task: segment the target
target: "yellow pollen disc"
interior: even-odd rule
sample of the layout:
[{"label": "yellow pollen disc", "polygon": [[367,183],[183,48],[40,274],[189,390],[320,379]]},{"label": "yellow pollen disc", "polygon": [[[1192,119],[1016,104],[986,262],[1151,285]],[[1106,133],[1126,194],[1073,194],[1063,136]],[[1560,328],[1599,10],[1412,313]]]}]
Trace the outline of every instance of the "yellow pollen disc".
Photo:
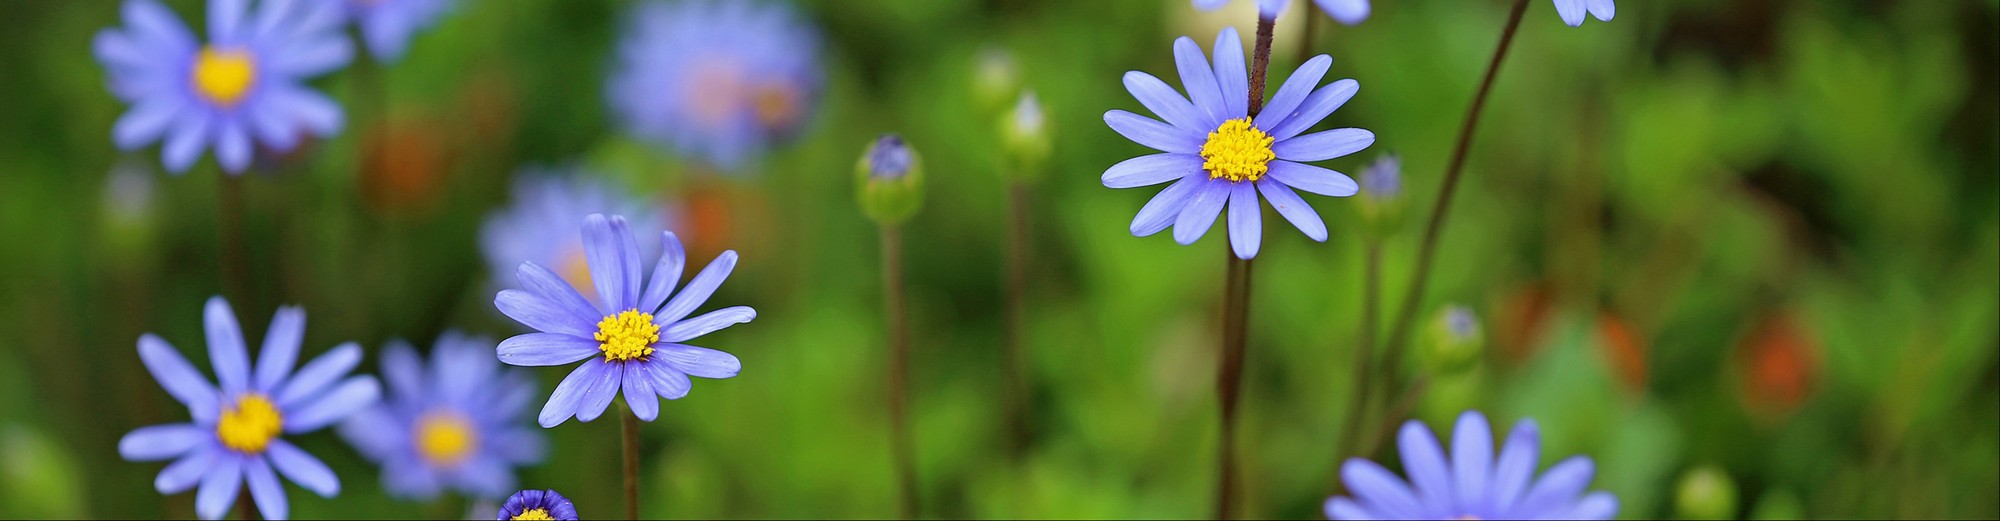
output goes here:
[{"label": "yellow pollen disc", "polygon": [[446,412],[434,412],[425,415],[418,422],[415,433],[416,445],[419,454],[434,466],[447,467],[453,466],[462,461],[472,452],[477,440],[476,434],[469,423],[459,415]]},{"label": "yellow pollen disc", "polygon": [[246,95],[256,79],[256,67],[249,52],[241,50],[221,50],[208,46],[200,52],[193,65],[192,80],[197,93],[215,104],[226,107],[234,105]]},{"label": "yellow pollen disc", "polygon": [[798,103],[792,90],[784,85],[773,85],[762,89],[754,96],[753,103],[754,112],[758,121],[768,127],[775,128],[787,127],[796,120],[798,112]]},{"label": "yellow pollen disc", "polygon": [[233,406],[224,409],[217,424],[216,433],[222,444],[233,450],[248,454],[260,454],[281,431],[283,423],[280,413],[268,398],[260,394],[243,394]]},{"label": "yellow pollen disc", "polygon": [[1211,179],[1225,178],[1232,182],[1255,181],[1267,173],[1269,162],[1276,158],[1272,148],[1275,139],[1253,125],[1248,117],[1228,120],[1210,133],[1199,154],[1204,160],[1203,168],[1210,174]]},{"label": "yellow pollen disc", "polygon": [[535,508],[523,512],[511,519],[515,520],[553,520],[548,511],[543,508]]},{"label": "yellow pollen disc", "polygon": [[653,324],[653,315],[633,309],[605,317],[598,325],[598,331],[594,336],[606,358],[607,362],[623,361],[637,359],[651,355],[654,350],[651,346],[659,340],[659,326]]}]

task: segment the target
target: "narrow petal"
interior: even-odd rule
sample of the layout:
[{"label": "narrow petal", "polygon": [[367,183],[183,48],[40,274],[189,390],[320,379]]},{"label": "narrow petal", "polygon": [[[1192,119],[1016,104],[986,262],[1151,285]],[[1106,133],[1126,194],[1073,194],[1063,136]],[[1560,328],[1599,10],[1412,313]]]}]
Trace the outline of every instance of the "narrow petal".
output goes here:
[{"label": "narrow petal", "polygon": [[676,322],[663,331],[660,338],[661,342],[681,342],[697,338],[712,332],[727,328],[736,324],[747,323],[756,317],[755,310],[747,306],[735,306],[717,310],[689,319]]},{"label": "narrow petal", "polygon": [[132,28],[134,34],[157,43],[177,44],[184,47],[193,45],[193,37],[187,26],[170,10],[154,0],[125,1],[122,11],[123,18]]},{"label": "narrow petal", "polygon": [[393,340],[385,348],[380,356],[380,372],[392,400],[399,403],[424,403],[429,391],[424,381],[422,360],[412,347],[406,342],[399,340]]},{"label": "narrow petal", "polygon": [[1345,25],[1356,25],[1366,20],[1370,13],[1369,0],[1316,0],[1316,3],[1334,19]]},{"label": "narrow petal", "polygon": [[340,492],[341,486],[335,473],[320,460],[282,439],[273,439],[266,451],[266,455],[276,470],[295,483],[324,498],[334,497]]},{"label": "narrow petal", "polygon": [[1327,230],[1321,218],[1312,207],[1299,197],[1293,190],[1282,183],[1271,179],[1261,179],[1255,183],[1258,190],[1262,193],[1264,198],[1279,214],[1314,241],[1324,242],[1327,238]]},{"label": "narrow petal", "polygon": [[1140,209],[1130,226],[1130,230],[1133,235],[1143,237],[1157,233],[1172,225],[1198,187],[1204,186],[1208,176],[1204,173],[1193,173],[1183,178],[1154,196]]},{"label": "narrow petal", "polygon": [[657,347],[654,355],[678,371],[693,376],[714,379],[726,379],[737,375],[741,368],[741,364],[738,358],[726,352],[707,348],[678,344],[668,344]]},{"label": "narrow petal", "polygon": [[683,245],[674,233],[662,231],[663,251],[656,264],[646,289],[640,299],[639,309],[649,313],[657,313],[678,283],[684,269],[686,256]]},{"label": "narrow petal", "polygon": [[190,423],[181,423],[142,427],[128,433],[119,440],[118,451],[121,457],[129,461],[154,461],[178,458],[188,453],[212,438],[213,432]]},{"label": "narrow petal", "polygon": [[1527,494],[1516,503],[1512,511],[1534,516],[1544,513],[1557,512],[1586,488],[1594,473],[1594,464],[1588,457],[1575,456],[1564,460],[1551,467],[1529,490]]},{"label": "narrow petal", "polygon": [[274,393],[295,366],[302,344],[306,317],[303,309],[296,307],[281,307],[274,316],[266,334],[256,362],[255,370],[254,389],[266,393]]},{"label": "narrow petal", "polygon": [[[562,278],[545,268],[532,262],[524,262],[517,268],[516,275],[521,288],[542,298],[547,305],[561,311],[572,322],[587,324],[593,324],[605,315],[592,305],[572,286]],[[584,336],[589,336],[593,331],[584,331]]]},{"label": "narrow petal", "polygon": [[[1588,0],[1588,9],[1589,13],[1601,21],[1611,21],[1615,15],[1615,5],[1613,0]],[[1615,510],[1615,502],[1612,510]]]},{"label": "narrow petal", "polygon": [[1530,419],[1524,419],[1517,424],[1508,437],[1501,450],[1493,474],[1493,495],[1491,499],[1495,512],[1506,513],[1527,488],[1539,456],[1539,434],[1537,424]]},{"label": "narrow petal", "polygon": [[[1227,112],[1227,106],[1223,100],[1224,93],[1220,90],[1218,82],[1210,64],[1195,41],[1184,36],[1176,39],[1174,46],[1175,61],[1183,84],[1197,110],[1206,115],[1208,119],[1201,128],[1212,128],[1220,125],[1223,121],[1248,114]],[[1246,96],[1246,104],[1248,92],[1230,93],[1230,95]]]},{"label": "narrow petal", "polygon": [[1285,120],[1266,132],[1277,141],[1284,141],[1296,136],[1322,121],[1354,96],[1358,91],[1358,82],[1351,79],[1342,79],[1321,87],[1308,96]]},{"label": "narrow petal", "polygon": [[[511,492],[519,490],[514,473],[506,462],[496,457],[482,455],[462,464],[457,473],[457,480],[468,496],[492,498],[504,497]],[[658,400],[654,397],[647,396],[647,400]]]},{"label": "narrow petal", "polygon": [[250,380],[248,355],[239,325],[228,303],[220,297],[212,297],[207,301],[204,311],[204,323],[211,362],[225,396],[233,396],[249,390]]},{"label": "narrow petal", "polygon": [[584,391],[597,381],[608,377],[606,373],[611,367],[600,358],[595,358],[587,361],[569,374],[552,393],[550,399],[539,413],[538,422],[543,428],[552,428],[575,415],[578,404],[584,396]]},{"label": "narrow petal", "polygon": [[[1248,114],[1248,102],[1249,82],[1241,38],[1235,27],[1226,27],[1219,32],[1212,50],[1213,72],[1217,78],[1218,86],[1222,95],[1224,114]],[[1242,96],[1231,95],[1233,93],[1247,93]]]},{"label": "narrow petal", "polygon": [[1343,128],[1299,136],[1286,140],[1277,142],[1272,149],[1278,158],[1290,161],[1301,162],[1319,161],[1341,157],[1365,149],[1374,143],[1375,137],[1371,131],[1355,128]]},{"label": "narrow petal", "polygon": [[1578,27],[1583,23],[1585,14],[1585,7],[1584,0],[1554,0],[1554,4],[1560,16],[1564,23],[1572,27]]},{"label": "narrow petal", "polygon": [[[240,37],[238,31],[247,10],[249,0],[210,0],[208,4],[209,38],[213,40],[228,40]],[[244,43],[239,41],[232,41],[228,43]]]},{"label": "narrow petal", "polygon": [[1117,189],[1154,185],[1183,178],[1189,175],[1203,171],[1203,159],[1198,154],[1162,153],[1131,158],[1115,164],[1104,172],[1102,180],[1105,187]]},{"label": "narrow petal", "polygon": [[[638,266],[627,266],[626,243],[632,242],[629,231],[625,229],[622,218],[608,218],[602,214],[587,215],[583,229],[584,249],[589,271],[600,300],[599,312],[603,315],[612,315],[624,310],[636,308],[636,291],[628,291],[628,287],[636,287]],[[636,259],[636,244],[633,244],[631,257]]]},{"label": "narrow petal", "polygon": [[1198,153],[1206,134],[1191,130],[1183,129],[1123,110],[1112,110],[1105,113],[1104,120],[1117,133],[1138,144],[1164,152],[1185,153]]},{"label": "narrow petal", "polygon": [[627,405],[638,419],[650,422],[657,418],[659,407],[658,398],[651,386],[651,377],[645,374],[648,370],[644,362],[627,362],[621,369],[625,374],[620,378],[624,399]]},{"label": "narrow petal", "polygon": [[183,173],[197,161],[207,141],[208,130],[212,117],[200,111],[189,111],[177,119],[176,123],[167,135],[162,151],[163,165],[172,173]]},{"label": "narrow petal", "polygon": [[1163,81],[1152,75],[1141,71],[1128,71],[1123,78],[1123,82],[1128,91],[1146,108],[1172,126],[1187,130],[1203,130],[1203,116],[1199,115],[1194,105]]},{"label": "narrow petal", "polygon": [[234,503],[241,486],[242,458],[232,453],[219,454],[213,465],[202,478],[196,497],[196,507],[198,516],[208,520],[220,519]]},{"label": "narrow petal", "polygon": [[357,366],[361,357],[361,347],[357,344],[351,342],[340,345],[310,361],[289,379],[275,397],[280,408],[287,410],[295,410],[298,405],[307,400],[314,398]]},{"label": "narrow petal", "polygon": [[263,457],[251,457],[245,459],[244,477],[252,497],[264,519],[281,520],[288,518],[288,502],[281,484],[278,480],[269,463]]},{"label": "narrow petal", "polygon": [[177,494],[195,487],[214,465],[222,449],[215,445],[205,445],[196,448],[164,468],[156,477],[154,484],[157,491],[165,495]]},{"label": "narrow petal", "polygon": [[1324,503],[1324,515],[1333,520],[1364,520],[1385,519],[1385,516],[1379,516],[1367,511],[1354,502],[1342,497],[1334,497]]},{"label": "narrow petal", "polygon": [[1452,436],[1451,461],[1457,503],[1462,511],[1485,512],[1489,504],[1489,476],[1492,471],[1493,451],[1490,426],[1483,415],[1475,411],[1465,411],[1458,419]]},{"label": "narrow petal", "polygon": [[362,375],[350,378],[318,398],[310,400],[301,407],[290,411],[284,422],[284,432],[294,434],[310,432],[339,421],[351,414],[375,403],[380,397],[379,383],[371,376]]},{"label": "narrow petal", "polygon": [[1359,186],[1352,178],[1339,172],[1315,166],[1280,160],[1268,162],[1269,169],[1267,176],[1290,187],[1321,195],[1340,197],[1352,196],[1358,192]]},{"label": "narrow petal", "polygon": [[[606,368],[600,373],[600,377],[590,382],[584,389],[577,405],[576,418],[581,422],[593,421],[605,412],[620,391],[623,375],[622,364],[614,364],[606,363]],[[598,361],[603,359],[593,359]]]},{"label": "narrow petal", "polygon": [[115,122],[113,128],[113,142],[120,150],[130,150],[138,148],[161,138],[187,105],[180,97],[168,96],[150,96],[138,102]]},{"label": "narrow petal", "polygon": [[1595,492],[1587,495],[1566,513],[1560,514],[1559,519],[1590,520],[1600,520],[1611,519],[1616,515],[1618,508],[1618,502],[1615,496],[1608,492]]},{"label": "narrow petal", "polygon": [[502,341],[497,348],[497,358],[505,364],[519,366],[552,366],[565,365],[602,353],[600,344],[594,340],[559,334],[545,333],[517,335]]},{"label": "narrow petal", "polygon": [[1454,497],[1447,462],[1439,443],[1430,430],[1419,421],[1411,420],[1403,425],[1398,437],[1398,444],[1405,470],[1426,505],[1449,505]]},{"label": "narrow petal", "polygon": [[732,272],[738,261],[737,252],[728,249],[713,260],[684,287],[668,301],[654,319],[655,324],[665,326],[684,319],[695,309],[707,301]]},{"label": "narrow petal", "polygon": [[223,120],[216,126],[216,158],[224,171],[230,173],[240,173],[249,166],[252,150],[250,135],[240,122],[233,119]]},{"label": "narrow petal", "polygon": [[1410,488],[1393,474],[1374,462],[1359,458],[1353,458],[1344,462],[1340,470],[1342,479],[1352,494],[1370,511],[1388,519],[1414,519],[1423,514],[1422,506]]},{"label": "narrow petal", "polygon": [[277,73],[300,78],[312,78],[336,70],[346,65],[352,60],[353,52],[352,44],[344,37],[324,37],[293,43],[285,47],[284,52],[276,54],[272,68]]},{"label": "narrow petal", "polygon": [[1251,183],[1232,183],[1228,206],[1228,223],[1229,237],[1233,251],[1239,259],[1254,259],[1260,248],[1262,234],[1261,209],[1255,186]]},{"label": "narrow petal", "polygon": [[581,315],[563,304],[528,291],[509,289],[496,293],[494,306],[503,314],[522,324],[538,331],[577,337],[589,337],[595,333],[594,325],[602,315],[597,316]]},{"label": "narrow petal", "polygon": [[1261,129],[1275,129],[1293,114],[1294,112],[1314,90],[1329,68],[1332,60],[1329,56],[1321,54],[1310,59],[1293,72],[1255,118],[1255,125]]},{"label": "narrow petal", "polygon": [[383,474],[381,478],[385,488],[391,491],[393,496],[422,500],[434,499],[441,491],[443,485],[438,472],[430,466],[411,460],[396,460],[383,465]]},{"label": "narrow petal", "polygon": [[673,367],[661,357],[656,357],[648,363],[642,364],[643,373],[651,379],[650,386],[660,397],[671,400],[683,398],[690,392],[692,383],[688,375]]},{"label": "narrow petal", "polygon": [[1213,10],[1227,4],[1230,0],[1193,0],[1193,5],[1197,8],[1203,10]]},{"label": "narrow petal", "polygon": [[1173,238],[1179,243],[1184,245],[1191,244],[1202,237],[1215,221],[1229,198],[1230,190],[1228,181],[1210,179],[1206,181],[1198,188],[1177,218],[1174,227]]},{"label": "narrow petal", "polygon": [[286,107],[293,118],[314,135],[325,137],[337,133],[344,124],[344,115],[339,105],[324,95],[310,90],[295,88],[274,89],[274,97],[280,100],[281,106]]},{"label": "narrow petal", "polygon": [[199,372],[166,342],[153,334],[147,332],[138,339],[138,350],[142,363],[168,393],[182,403],[190,408],[191,414],[197,421],[208,421],[217,417],[219,400],[215,390]]}]

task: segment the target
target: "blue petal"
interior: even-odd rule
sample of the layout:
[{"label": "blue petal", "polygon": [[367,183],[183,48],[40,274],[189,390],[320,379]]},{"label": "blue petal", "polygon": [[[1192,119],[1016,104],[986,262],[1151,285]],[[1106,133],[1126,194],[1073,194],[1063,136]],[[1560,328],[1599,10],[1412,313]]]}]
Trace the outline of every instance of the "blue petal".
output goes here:
[{"label": "blue petal", "polygon": [[[490,456],[478,456],[460,464],[455,476],[464,492],[475,498],[493,498],[502,496],[517,488],[514,472],[505,462]],[[648,396],[648,400],[657,400],[653,396]]]},{"label": "blue petal", "polygon": [[[583,390],[577,404],[576,417],[580,422],[592,421],[606,411],[621,389],[621,382],[623,375],[622,364],[605,363],[606,368],[601,370],[600,377],[590,382]],[[591,361],[601,363],[603,359],[599,358]]]},{"label": "blue petal", "polygon": [[209,37],[210,41],[220,41],[232,44],[244,43],[237,39],[241,37],[238,32],[246,12],[249,0],[209,0],[208,5]]},{"label": "blue petal", "polygon": [[1280,160],[1275,160],[1268,163],[1267,177],[1294,188],[1321,195],[1340,197],[1352,196],[1358,192],[1359,186],[1352,178],[1339,172],[1315,166]]},{"label": "blue petal", "polygon": [[1128,71],[1124,76],[1123,81],[1126,88],[1142,105],[1174,127],[1189,130],[1203,130],[1202,118],[1191,103],[1163,81],[1152,75],[1138,71]]},{"label": "blue petal", "polygon": [[[1615,5],[1613,0],[1588,0],[1587,6],[1589,13],[1601,21],[1611,21],[1615,15]],[[1615,510],[1615,502],[1611,510]]]},{"label": "blue petal", "polygon": [[1410,420],[1403,425],[1398,437],[1398,443],[1405,469],[1422,498],[1423,503],[1434,509],[1444,508],[1450,505],[1453,497],[1451,480],[1447,463],[1439,443],[1430,431],[1420,421]]},{"label": "blue petal", "polygon": [[1291,115],[1274,127],[1268,129],[1267,133],[1277,141],[1284,141],[1296,136],[1320,122],[1353,97],[1358,91],[1358,82],[1351,79],[1342,79],[1321,87],[1308,96]]},{"label": "blue petal", "polygon": [[1476,411],[1467,410],[1459,416],[1452,438],[1451,461],[1453,475],[1455,479],[1454,488],[1460,510],[1470,512],[1484,512],[1489,504],[1489,476],[1492,471],[1493,451],[1490,426],[1484,416]]},{"label": "blue petal", "polygon": [[190,423],[180,423],[142,427],[128,433],[119,440],[118,451],[121,457],[129,461],[153,461],[177,458],[186,454],[212,439],[213,432]]},{"label": "blue petal", "polygon": [[684,397],[690,392],[692,383],[688,375],[675,368],[671,367],[664,357],[657,356],[642,365],[643,373],[651,380],[648,385],[663,398],[672,400]]},{"label": "blue petal", "polygon": [[661,333],[660,340],[664,342],[681,342],[697,338],[712,332],[727,328],[734,325],[752,321],[756,316],[755,310],[747,306],[733,306],[704,314],[700,316],[674,323]]},{"label": "blue petal", "polygon": [[1238,182],[1232,183],[1228,206],[1228,223],[1229,237],[1233,252],[1239,259],[1254,259],[1260,248],[1262,231],[1261,208],[1254,184]]},{"label": "blue petal", "polygon": [[219,296],[208,299],[204,311],[204,322],[210,357],[224,395],[233,397],[249,390],[250,381],[248,356],[240,328],[228,303]]},{"label": "blue petal", "polygon": [[214,464],[204,475],[200,483],[196,498],[196,509],[199,517],[210,520],[219,519],[225,514],[235,501],[241,485],[242,466],[243,462],[241,457],[233,453],[223,453],[218,455]]},{"label": "blue petal", "polygon": [[[378,463],[401,456],[401,451],[409,446],[410,434],[409,429],[402,419],[392,413],[389,404],[379,404],[352,414],[336,427],[337,434],[368,459]],[[407,404],[408,408],[419,404]]]},{"label": "blue petal", "polygon": [[215,138],[217,146],[216,158],[224,171],[230,173],[240,173],[249,166],[252,150],[250,136],[241,123],[234,119],[222,120],[216,128]]},{"label": "blue petal", "polygon": [[168,132],[162,151],[163,165],[172,173],[183,173],[198,160],[207,140],[212,117],[202,110],[191,110],[183,113]]},{"label": "blue petal", "polygon": [[[1174,48],[1176,63],[1183,84],[1197,110],[1207,115],[1208,119],[1200,128],[1215,128],[1226,120],[1248,114],[1228,112],[1218,82],[1209,62],[1195,42],[1187,37],[1180,37],[1175,41]],[[1239,95],[1247,97],[1247,91],[1242,93],[1231,93],[1227,95]],[[1180,151],[1161,149],[1170,152]]]},{"label": "blue petal", "polygon": [[577,337],[589,337],[595,333],[595,324],[600,316],[580,315],[565,305],[528,291],[508,289],[497,293],[494,302],[495,307],[503,314],[522,324],[538,331]]},{"label": "blue petal", "polygon": [[1539,456],[1539,433],[1536,423],[1530,419],[1523,419],[1517,424],[1508,437],[1501,450],[1493,474],[1493,494],[1491,498],[1494,512],[1505,514],[1528,487]]},{"label": "blue petal", "polygon": [[361,350],[358,344],[349,342],[340,345],[309,362],[289,379],[275,397],[280,409],[292,410],[306,400],[316,397],[329,386],[351,371],[360,362]]},{"label": "blue petal", "polygon": [[371,376],[362,375],[350,378],[318,398],[310,400],[301,407],[289,410],[284,422],[284,432],[294,434],[310,432],[342,420],[353,413],[374,404],[380,397],[379,383]]},{"label": "blue petal", "polygon": [[283,52],[274,53],[271,66],[275,73],[301,78],[315,77],[344,67],[351,61],[353,54],[352,45],[346,38],[331,35],[325,37],[292,43],[284,47]]},{"label": "blue petal", "polygon": [[1191,244],[1202,237],[1213,224],[1228,200],[1230,192],[1229,181],[1209,179],[1200,185],[1177,217],[1174,227],[1173,238],[1179,243],[1185,245]]},{"label": "blue petal", "polygon": [[1570,502],[1587,487],[1594,472],[1594,465],[1588,457],[1576,456],[1564,460],[1551,467],[1529,490],[1528,494],[1515,504],[1511,512],[1536,517],[1559,515]]},{"label": "blue petal", "polygon": [[[560,311],[560,316],[567,316],[566,321],[588,325],[593,324],[605,315],[587,301],[576,289],[563,279],[547,269],[532,262],[524,262],[516,269],[516,276],[521,288],[541,298],[547,306],[553,308],[552,314]],[[595,329],[581,331],[584,336],[589,336]],[[566,327],[574,329],[588,326],[571,325]]]},{"label": "blue petal", "polygon": [[323,137],[337,133],[344,124],[344,115],[339,105],[322,94],[305,89],[288,87],[278,88],[274,87],[269,93],[274,105],[285,107],[290,116],[301,126],[315,135]]},{"label": "blue petal", "polygon": [[1561,519],[1590,520],[1598,520],[1611,519],[1616,515],[1618,508],[1618,502],[1615,496],[1608,492],[1596,492],[1587,495],[1566,513],[1561,514]]},{"label": "blue petal", "polygon": [[640,268],[637,264],[637,248],[621,217],[608,218],[600,213],[587,216],[583,228],[584,249],[589,270],[600,300],[599,312],[604,315],[614,315],[624,310],[636,308],[638,275]]},{"label": "blue petal", "polygon": [[552,428],[575,415],[578,404],[584,396],[584,391],[596,382],[607,378],[608,364],[600,358],[595,358],[584,363],[566,377],[552,393],[550,398],[538,415],[538,423],[545,428]]},{"label": "blue petal", "polygon": [[281,307],[274,316],[266,335],[255,366],[254,389],[266,393],[274,393],[293,369],[299,354],[303,339],[306,316],[302,308],[295,307]]},{"label": "blue petal", "polygon": [[736,376],[742,367],[738,358],[726,352],[700,347],[681,344],[669,344],[657,347],[654,355],[679,372],[689,375],[713,379],[724,379]]},{"label": "blue petal", "polygon": [[136,103],[113,124],[113,142],[120,150],[130,150],[138,148],[161,138],[187,105],[183,98],[174,96],[150,96]]},{"label": "blue petal", "polygon": [[420,357],[408,343],[400,340],[392,340],[381,353],[379,362],[381,375],[393,400],[400,403],[424,403],[428,392],[423,379],[423,363]]},{"label": "blue petal", "polygon": [[1122,110],[1110,110],[1104,116],[1104,120],[1114,131],[1134,142],[1144,146],[1165,152],[1184,153],[1199,153],[1204,135],[1199,132],[1180,128]]},{"label": "blue petal", "polygon": [[281,484],[278,480],[269,463],[260,457],[250,457],[245,459],[244,477],[252,497],[264,519],[277,520],[288,519],[288,502]]},{"label": "blue petal", "polygon": [[659,408],[658,397],[652,388],[650,375],[645,374],[648,370],[645,362],[628,362],[620,369],[624,374],[620,380],[625,403],[639,420],[650,422],[657,418]]},{"label": "blue petal", "polygon": [[1578,27],[1584,22],[1585,12],[1584,0],[1554,0],[1554,4],[1560,16],[1564,23],[1572,27]]},{"label": "blue petal", "polygon": [[1332,60],[1324,54],[1311,58],[1294,71],[1265,106],[1255,119],[1255,125],[1260,129],[1275,129],[1292,115],[1301,104],[1314,90],[1329,68]]},{"label": "blue petal", "polygon": [[1333,520],[1370,520],[1387,518],[1367,511],[1354,502],[1342,497],[1334,497],[1323,503],[1324,515]]},{"label": "blue petal", "polygon": [[[1222,95],[1224,114],[1248,114],[1248,102],[1249,82],[1241,39],[1235,27],[1225,27],[1220,32],[1212,49],[1213,71],[1217,78],[1218,86]],[[1237,92],[1247,93],[1243,96],[1230,95]]]},{"label": "blue petal", "polygon": [[153,0],[134,0],[123,3],[122,17],[132,29],[133,35],[151,43],[174,44],[182,48],[188,48],[194,45],[193,36],[184,23],[169,9]]},{"label": "blue petal", "polygon": [[1203,10],[1214,10],[1228,3],[1231,0],[1193,0],[1193,5],[1197,8]]},{"label": "blue petal", "polygon": [[1342,479],[1352,493],[1368,510],[1385,518],[1396,519],[1412,519],[1422,515],[1425,510],[1410,488],[1394,475],[1374,462],[1358,458],[1353,458],[1344,462],[1340,470]]},{"label": "blue petal", "polygon": [[646,289],[640,299],[639,310],[656,314],[678,283],[684,269],[686,254],[682,244],[674,233],[662,231],[663,252],[658,259]]},{"label": "blue petal", "polygon": [[1298,162],[1319,161],[1341,157],[1364,149],[1373,144],[1375,137],[1371,131],[1355,128],[1343,128],[1299,136],[1275,143],[1272,150],[1278,158]]},{"label": "blue petal", "polygon": [[419,460],[395,460],[383,465],[383,474],[381,480],[385,488],[397,497],[424,500],[435,498],[439,493],[443,484],[437,470]]},{"label": "blue petal", "polygon": [[1130,230],[1133,235],[1142,237],[1154,234],[1165,229],[1173,223],[1197,188],[1205,185],[1208,176],[1204,173],[1191,173],[1154,196],[1139,210],[1130,226]]},{"label": "blue petal", "polygon": [[668,301],[654,319],[656,325],[669,325],[686,317],[695,309],[707,301],[732,272],[738,261],[737,252],[728,249],[713,260],[684,287]]},{"label": "blue petal", "polygon": [[150,332],[141,336],[137,345],[142,363],[169,394],[187,406],[196,421],[205,423],[217,418],[219,398],[215,390],[198,371],[167,343]]},{"label": "blue petal", "polygon": [[1366,20],[1370,13],[1369,0],[1316,0],[1316,3],[1334,19],[1346,25],[1356,25]]},{"label": "blue petal", "polygon": [[1276,211],[1307,236],[1315,241],[1324,242],[1327,238],[1327,230],[1323,222],[1314,209],[1299,197],[1293,190],[1282,183],[1271,179],[1261,179],[1255,183],[1257,188]]},{"label": "blue petal", "polygon": [[157,491],[162,494],[178,494],[196,486],[214,465],[218,458],[225,450],[214,444],[206,444],[190,451],[179,459],[165,467],[156,477],[154,484]]},{"label": "blue petal", "polygon": [[1204,160],[1197,154],[1161,153],[1130,158],[1115,164],[1104,172],[1101,182],[1108,188],[1119,189],[1153,185],[1179,179],[1203,171]]},{"label": "blue petal", "polygon": [[498,360],[509,365],[522,366],[551,366],[564,365],[588,358],[602,352],[599,343],[593,340],[568,335],[549,333],[536,333],[515,336],[501,342],[496,350]]}]

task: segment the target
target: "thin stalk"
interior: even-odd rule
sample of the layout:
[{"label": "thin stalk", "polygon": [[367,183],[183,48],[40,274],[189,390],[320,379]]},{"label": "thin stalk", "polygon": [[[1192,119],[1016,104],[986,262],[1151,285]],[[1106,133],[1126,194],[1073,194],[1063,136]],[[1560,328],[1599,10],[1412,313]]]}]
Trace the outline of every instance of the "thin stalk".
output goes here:
[{"label": "thin stalk", "polygon": [[[1227,259],[1223,314],[1223,338],[1219,353],[1217,385],[1220,404],[1221,431],[1218,462],[1218,480],[1215,519],[1232,519],[1234,512],[1237,467],[1235,445],[1237,409],[1246,350],[1251,262],[1237,257],[1226,240],[1224,246]],[[1260,17],[1250,74],[1250,91],[1248,95],[1248,113],[1252,118],[1261,111],[1272,38],[1274,20]]]},{"label": "thin stalk", "polygon": [[1024,183],[1015,180],[1010,187],[1008,201],[1009,213],[1006,297],[1007,312],[1003,347],[1004,423],[1010,435],[1008,448],[1012,457],[1018,461],[1029,445],[1031,434],[1027,419],[1027,410],[1030,399],[1025,372],[1026,310],[1029,253],[1028,226],[1028,186]]},{"label": "thin stalk", "polygon": [[249,269],[244,242],[245,238],[244,181],[243,176],[229,174],[218,169],[219,228],[221,247],[221,267],[223,272],[224,286],[230,300],[240,307],[251,309],[263,309],[250,301]]},{"label": "thin stalk", "polygon": [[1357,456],[1353,451],[1359,441],[1360,427],[1368,421],[1366,393],[1370,386],[1373,372],[1371,365],[1378,319],[1380,276],[1382,245],[1380,240],[1370,238],[1365,247],[1365,267],[1359,340],[1355,348],[1352,382],[1354,382],[1347,411],[1348,419],[1343,425],[1337,446],[1334,477],[1337,495],[1342,486],[1338,470],[1345,458]]},{"label": "thin stalk", "polygon": [[236,505],[240,519],[248,521],[257,519],[257,512],[247,484],[242,486],[237,497]]},{"label": "thin stalk", "polygon": [[628,406],[621,406],[623,467],[625,505],[628,519],[639,520],[639,454],[638,419]]},{"label": "thin stalk", "polygon": [[1434,205],[1419,248],[1417,264],[1385,348],[1382,370],[1388,373],[1390,381],[1383,392],[1389,392],[1397,386],[1401,377],[1400,357],[1407,349],[1406,340],[1421,305],[1433,264],[1437,243],[1448,214],[1479,119],[1492,86],[1519,26],[1529,0],[1515,0],[1506,26],[1480,85],[1466,114],[1438,196]]},{"label": "thin stalk", "polygon": [[909,350],[904,300],[901,229],[895,225],[880,226],[882,267],[885,309],[890,347],[887,406],[889,410],[892,432],[892,453],[898,481],[901,518],[912,519],[918,515],[918,494],[914,463],[915,455],[913,439],[907,417],[907,371]]}]

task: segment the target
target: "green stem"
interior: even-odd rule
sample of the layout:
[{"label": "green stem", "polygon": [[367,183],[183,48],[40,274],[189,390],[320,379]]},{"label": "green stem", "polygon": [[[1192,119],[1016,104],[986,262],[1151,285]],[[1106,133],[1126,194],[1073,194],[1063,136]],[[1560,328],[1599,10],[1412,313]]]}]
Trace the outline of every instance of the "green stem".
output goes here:
[{"label": "green stem", "polygon": [[1003,348],[1004,424],[1010,434],[1008,448],[1012,457],[1018,461],[1030,443],[1031,432],[1027,420],[1027,412],[1030,395],[1025,374],[1025,339],[1029,252],[1028,227],[1028,187],[1020,181],[1013,181],[1010,187],[1008,201],[1009,213],[1006,297],[1007,309]]}]

